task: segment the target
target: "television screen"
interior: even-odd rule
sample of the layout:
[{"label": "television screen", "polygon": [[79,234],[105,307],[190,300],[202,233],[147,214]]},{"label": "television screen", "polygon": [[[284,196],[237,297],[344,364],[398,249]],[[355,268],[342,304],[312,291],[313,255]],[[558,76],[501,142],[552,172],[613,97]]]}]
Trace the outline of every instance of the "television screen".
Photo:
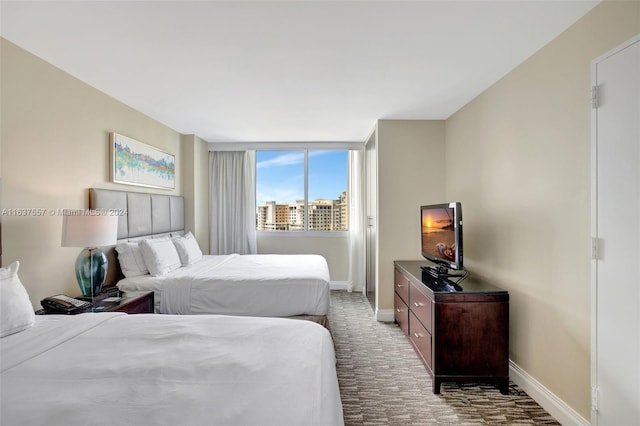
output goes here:
[{"label": "television screen", "polygon": [[422,256],[433,262],[447,267],[451,269],[462,269],[462,215],[460,203],[450,203],[446,204],[441,204],[425,206],[421,206]]}]

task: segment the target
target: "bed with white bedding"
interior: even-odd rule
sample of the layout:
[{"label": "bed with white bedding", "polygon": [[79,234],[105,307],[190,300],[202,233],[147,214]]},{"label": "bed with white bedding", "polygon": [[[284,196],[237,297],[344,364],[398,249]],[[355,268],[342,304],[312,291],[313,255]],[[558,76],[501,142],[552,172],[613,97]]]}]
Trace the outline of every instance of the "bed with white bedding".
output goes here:
[{"label": "bed with white bedding", "polygon": [[101,313],[70,316],[37,316],[34,327],[1,338],[0,374],[1,392],[0,424],[7,425],[252,425],[343,425],[342,408],[336,374],[334,348],[329,332],[316,323],[286,319],[220,316],[129,315],[116,313]]},{"label": "bed with white bedding", "polygon": [[330,279],[328,266],[324,257],[317,255],[239,255],[203,256],[195,237],[184,229],[184,197],[91,188],[89,192],[89,208],[125,212],[118,218],[118,245],[105,250],[109,259],[106,285],[117,285],[120,290],[153,290],[155,294],[155,312],[166,314],[217,314],[271,317],[297,317],[312,320],[328,327],[327,315],[330,302]]},{"label": "bed with white bedding", "polygon": [[330,280],[326,261],[322,256],[314,255],[233,255],[205,256],[194,264],[181,267],[161,276],[144,275],[121,279],[117,284],[118,288],[123,291],[153,290],[155,294],[156,313],[171,314],[217,314],[280,317],[305,315],[326,316],[330,305]]}]

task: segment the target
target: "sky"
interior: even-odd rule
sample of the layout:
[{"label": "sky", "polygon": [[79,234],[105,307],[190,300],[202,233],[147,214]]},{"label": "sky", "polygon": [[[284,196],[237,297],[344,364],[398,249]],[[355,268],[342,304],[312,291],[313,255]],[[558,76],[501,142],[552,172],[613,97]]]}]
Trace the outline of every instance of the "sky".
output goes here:
[{"label": "sky", "polygon": [[[268,201],[274,201],[285,204],[298,200],[304,200],[304,151],[256,151],[256,193],[257,205],[263,205]],[[309,202],[318,199],[337,199],[341,193],[347,190],[347,159],[348,151],[330,151],[310,150],[308,158],[308,178]]]}]

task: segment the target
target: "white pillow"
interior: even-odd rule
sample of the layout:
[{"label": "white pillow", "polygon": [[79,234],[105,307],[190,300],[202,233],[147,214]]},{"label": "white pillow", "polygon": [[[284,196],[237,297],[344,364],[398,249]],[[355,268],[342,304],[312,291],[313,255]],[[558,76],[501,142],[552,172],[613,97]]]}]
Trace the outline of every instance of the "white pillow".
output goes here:
[{"label": "white pillow", "polygon": [[35,321],[35,313],[27,292],[18,277],[19,262],[15,261],[6,268],[0,268],[0,321],[1,330],[0,337],[4,337],[24,330],[32,327]]},{"label": "white pillow", "polygon": [[162,238],[144,239],[139,244],[145,263],[151,275],[155,276],[164,275],[182,266],[178,253],[175,246],[169,237],[160,237]]},{"label": "white pillow", "polygon": [[118,258],[121,269],[125,277],[134,277],[148,274],[149,271],[146,265],[138,242],[126,242],[124,243],[120,243],[116,245],[116,250],[118,254]]},{"label": "white pillow", "polygon": [[183,237],[174,237],[173,240],[182,264],[184,266],[192,264],[202,259],[203,255],[197,241],[191,232],[189,232]]}]

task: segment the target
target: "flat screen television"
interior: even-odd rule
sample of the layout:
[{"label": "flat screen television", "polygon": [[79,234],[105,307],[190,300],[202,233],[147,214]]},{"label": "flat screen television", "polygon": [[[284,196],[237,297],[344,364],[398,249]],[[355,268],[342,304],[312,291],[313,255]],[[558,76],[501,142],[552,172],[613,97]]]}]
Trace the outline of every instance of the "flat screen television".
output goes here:
[{"label": "flat screen television", "polygon": [[446,269],[463,270],[462,219],[462,214],[461,203],[455,202],[442,204],[426,205],[420,207],[421,223],[421,240],[422,256],[439,266],[438,271],[441,273],[446,273]]}]

